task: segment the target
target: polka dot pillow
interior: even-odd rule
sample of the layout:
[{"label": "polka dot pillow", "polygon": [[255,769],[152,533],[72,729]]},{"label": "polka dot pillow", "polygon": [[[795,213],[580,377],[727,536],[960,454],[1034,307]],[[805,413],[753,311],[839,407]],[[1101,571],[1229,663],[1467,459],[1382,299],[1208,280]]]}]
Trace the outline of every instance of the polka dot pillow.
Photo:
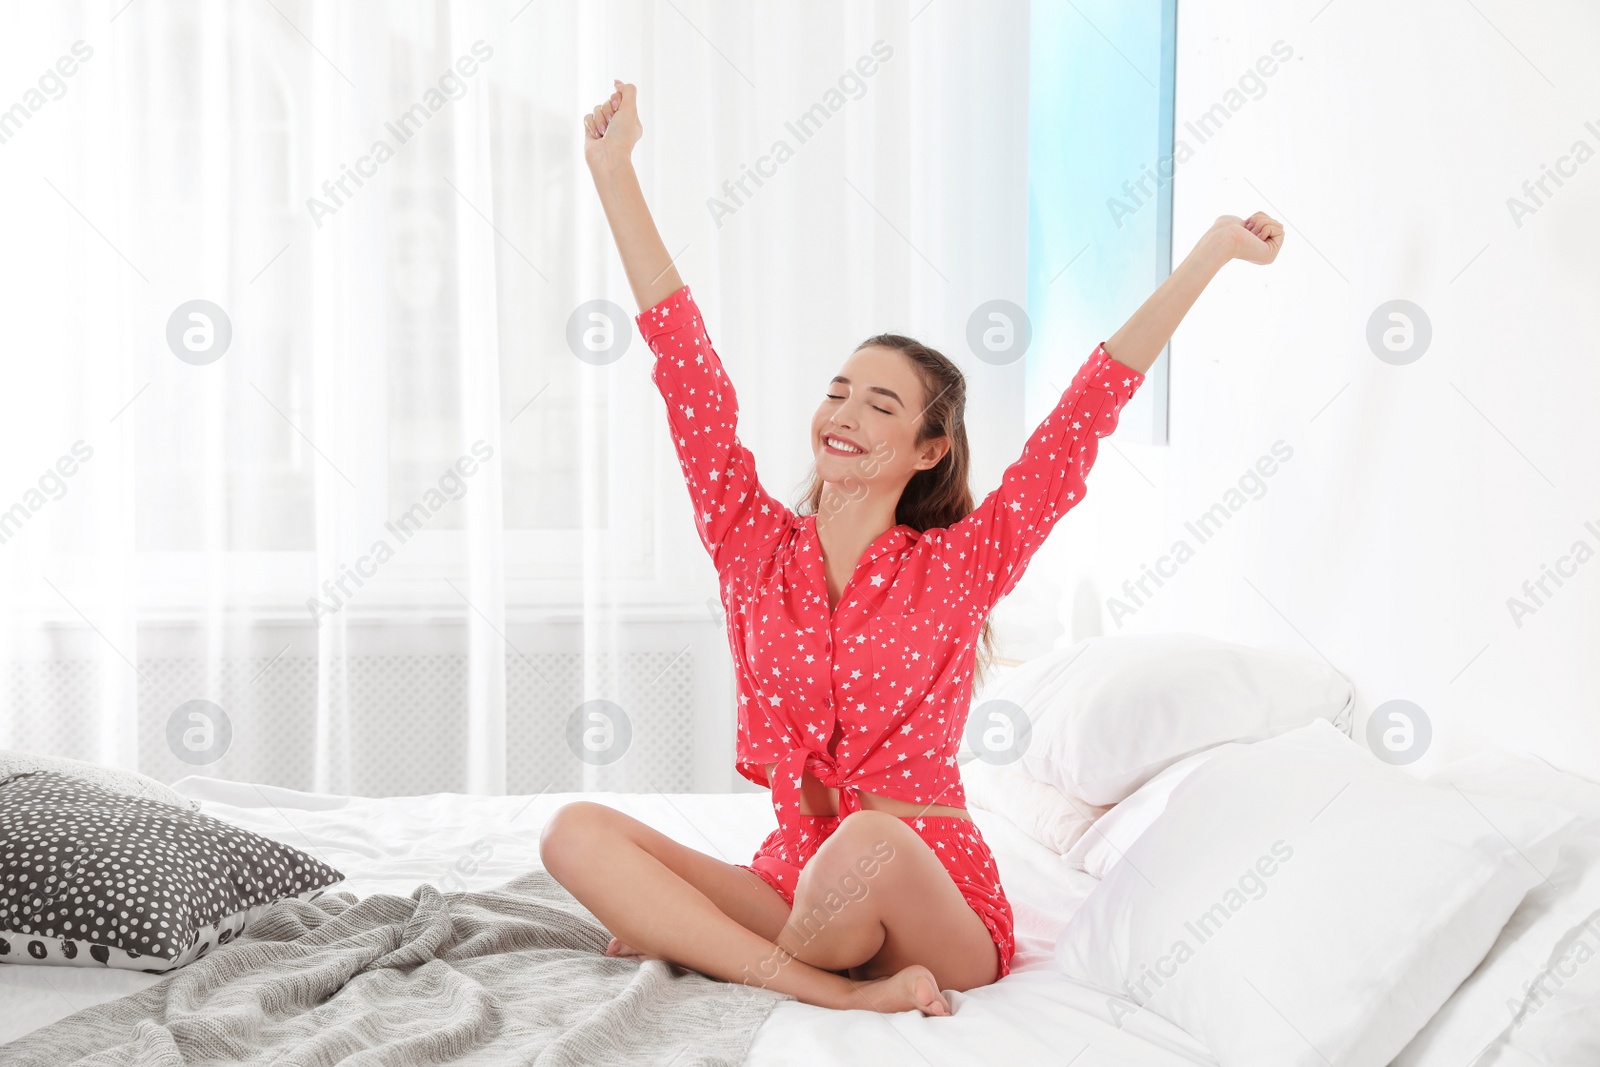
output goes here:
[{"label": "polka dot pillow", "polygon": [[34,771],[0,780],[0,963],[118,967],[160,974],[190,962],[240,936],[275,901],[290,897],[312,899],[345,875],[307,854],[202,813],[112,791],[81,779],[50,771]]},{"label": "polka dot pillow", "polygon": [[142,797],[189,810],[200,810],[200,802],[190,799],[150,777],[131,771],[68,758],[47,756],[0,748],[0,781],[19,774],[35,771],[52,771],[91,782],[115,793]]}]

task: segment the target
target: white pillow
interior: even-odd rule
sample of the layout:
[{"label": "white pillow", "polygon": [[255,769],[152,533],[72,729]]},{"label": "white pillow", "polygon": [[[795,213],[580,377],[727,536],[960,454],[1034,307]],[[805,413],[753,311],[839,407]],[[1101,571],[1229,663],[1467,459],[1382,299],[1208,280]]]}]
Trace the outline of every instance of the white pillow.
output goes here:
[{"label": "white pillow", "polygon": [[975,758],[964,765],[961,774],[968,804],[1002,815],[1026,834],[1057,853],[1065,853],[1082,839],[1088,829],[1110,809],[1067,796],[1053,786],[1032,778],[1011,764],[995,765]]},{"label": "white pillow", "polygon": [[1262,740],[1324,718],[1347,730],[1355,693],[1349,681],[1319,659],[1263,650],[1188,633],[1099,636],[1017,666],[995,690],[992,699],[1010,700],[1025,712],[1032,735],[1019,762],[1027,774],[1094,805],[1118,803],[1161,770],[1187,756],[1225,742]]},{"label": "white pillow", "polygon": [[1431,785],[1381,761],[1322,719],[1289,733],[1215,755],[1180,782],[1162,813],[1091,893],[1057,939],[1056,959],[1065,972],[1114,994],[1110,1011],[1118,1021],[1148,1006],[1206,1043],[1221,1067],[1384,1067],[1411,1040],[1485,954],[1524,895],[1551,870],[1560,834],[1575,814],[1553,805],[1494,797],[1473,797]]},{"label": "white pillow", "polygon": [[1063,858],[1066,864],[1102,879],[1132,844],[1165,810],[1171,793],[1188,774],[1221,751],[1244,746],[1245,742],[1231,742],[1196,753],[1166,768],[1123,800],[1112,806],[1084,832],[1070,848],[1064,851]]},{"label": "white pillow", "polygon": [[1393,1063],[1397,1067],[1490,1067],[1526,1064],[1600,1064],[1600,906],[1600,784],[1554,768],[1534,757],[1495,753],[1462,759],[1438,771],[1427,781],[1473,793],[1554,802],[1579,813],[1547,878],[1533,887],[1506,924],[1483,961]]},{"label": "white pillow", "polygon": [[19,774],[37,771],[50,771],[84,781],[120,795],[143,798],[188,811],[200,811],[200,803],[187,798],[154,779],[137,772],[61,757],[44,756],[12,750],[0,750],[0,781]]}]

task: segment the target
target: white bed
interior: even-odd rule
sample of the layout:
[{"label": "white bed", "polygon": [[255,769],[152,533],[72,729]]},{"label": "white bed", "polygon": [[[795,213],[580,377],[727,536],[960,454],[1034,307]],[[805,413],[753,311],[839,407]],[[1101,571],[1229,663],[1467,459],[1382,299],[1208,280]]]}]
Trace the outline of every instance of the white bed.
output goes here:
[{"label": "white bed", "polygon": [[[1117,1026],[1107,996],[1058,972],[1051,953],[1058,932],[1096,883],[997,814],[973,806],[973,815],[995,854],[1017,921],[1017,950],[1011,974],[992,986],[950,996],[955,1015],[947,1018],[834,1011],[792,1002],[781,1003],[758,1031],[747,1061],[757,1067],[846,1063],[1072,1063],[1105,1067],[1179,1067],[1216,1064],[1202,1043],[1152,1012],[1138,1012]],[[361,896],[381,892],[406,896],[423,881],[449,889],[485,889],[538,865],[538,831],[559,804],[581,797],[617,807],[691,846],[734,862],[746,862],[774,822],[766,794],[550,794],[533,797],[483,797],[449,794],[377,799],[316,794],[190,775],[173,785],[178,792],[203,802],[204,812],[312,853],[348,874],[347,880],[331,888]],[[167,977],[115,970],[0,966],[0,1045],[83,1008],[140,990]]]}]

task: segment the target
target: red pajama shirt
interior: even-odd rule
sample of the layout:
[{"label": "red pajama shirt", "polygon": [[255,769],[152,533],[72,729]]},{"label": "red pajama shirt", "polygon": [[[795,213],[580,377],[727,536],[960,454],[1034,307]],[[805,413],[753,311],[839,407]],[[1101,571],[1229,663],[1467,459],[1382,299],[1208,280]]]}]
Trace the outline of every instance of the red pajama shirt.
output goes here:
[{"label": "red pajama shirt", "polygon": [[[738,402],[687,284],[635,319],[655,358],[652,377],[666,403],[670,431],[693,505],[695,524],[716,568],[738,688],[736,767],[750,781],[767,786],[766,763],[777,763],[771,786],[777,825],[747,867],[772,885],[791,906],[799,871],[846,815],[861,809],[859,790],[925,805],[967,806],[957,761],[970,704],[976,645],[987,614],[1013,587],[1054,524],[1083,497],[1100,438],[1112,432],[1122,409],[1144,378],[1097,346],[994,490],[968,515],[950,526],[919,531],[901,523],[885,531],[863,552],[835,610],[830,608],[815,515],[797,515],[759,485],[753,457],[737,438]],[[992,855],[973,821],[955,816],[903,816],[938,857],[994,939],[1003,977],[1014,952],[1014,920]],[[799,810],[802,773],[840,791],[838,816],[807,816]]]}]

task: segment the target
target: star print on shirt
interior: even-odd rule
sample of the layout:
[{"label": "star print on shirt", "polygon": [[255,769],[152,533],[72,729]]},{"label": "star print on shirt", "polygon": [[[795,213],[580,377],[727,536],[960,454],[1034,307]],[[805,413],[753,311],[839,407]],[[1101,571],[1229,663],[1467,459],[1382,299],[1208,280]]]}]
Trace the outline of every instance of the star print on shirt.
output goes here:
[{"label": "star print on shirt", "polygon": [[[993,490],[967,515],[945,527],[918,530],[897,523],[865,549],[835,607],[831,606],[816,515],[799,515],[762,488],[754,457],[738,438],[739,401],[687,284],[636,318],[636,323],[655,358],[651,376],[660,393],[699,536],[710,555],[723,595],[737,690],[736,767],[749,781],[767,785],[766,767],[801,749],[817,762],[807,765],[840,787],[904,799],[935,797],[956,808],[966,805],[955,754],[970,706],[977,638],[995,603],[1013,589],[1054,525],[1083,498],[1100,439],[1115,430],[1119,414],[1145,377],[1096,346]],[[783,776],[772,796],[780,827],[795,827],[800,805],[784,796],[799,787],[799,777]],[[928,743],[957,738],[948,752]]]}]

